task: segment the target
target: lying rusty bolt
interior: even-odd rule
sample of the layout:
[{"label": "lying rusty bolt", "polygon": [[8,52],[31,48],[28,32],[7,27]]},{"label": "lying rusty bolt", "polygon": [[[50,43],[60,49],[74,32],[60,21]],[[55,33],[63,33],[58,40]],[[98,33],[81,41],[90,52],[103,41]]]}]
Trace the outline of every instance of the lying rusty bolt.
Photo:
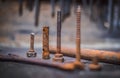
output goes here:
[{"label": "lying rusty bolt", "polygon": [[43,49],[42,58],[45,59],[50,59],[50,56],[49,53],[50,55],[49,50],[49,27],[45,26],[43,28]]},{"label": "lying rusty bolt", "polygon": [[57,14],[57,51],[55,55],[55,57],[53,57],[53,61],[62,62],[64,61],[63,54],[61,54],[61,11],[58,11]]},{"label": "lying rusty bolt", "polygon": [[96,58],[95,56],[92,60],[92,62],[89,66],[89,69],[92,70],[101,70],[101,66],[98,62],[97,56]]},{"label": "lying rusty bolt", "polygon": [[[101,50],[87,49],[81,49],[81,59],[90,60],[94,57],[96,57],[96,55],[99,60],[97,61],[107,63],[120,65],[120,53],[119,52],[107,51]],[[63,47],[62,46],[61,53],[65,55],[65,56],[74,57],[75,57],[76,53],[75,54],[76,50],[75,48]],[[56,49],[55,46],[50,46],[49,49],[50,53],[56,54],[54,53],[56,53]]]},{"label": "lying rusty bolt", "polygon": [[76,14],[77,20],[76,34],[76,59],[75,64],[77,68],[84,69],[84,65],[81,61],[80,58],[81,60],[81,51],[80,53],[81,49],[80,46],[81,48],[80,43],[81,43],[80,38],[80,21],[81,17],[81,13],[80,9],[81,11],[80,6],[78,6]]},{"label": "lying rusty bolt", "polygon": [[27,51],[27,56],[30,57],[36,57],[37,54],[34,50],[34,38],[35,34],[33,33],[31,33],[30,38],[30,48],[28,53]]}]

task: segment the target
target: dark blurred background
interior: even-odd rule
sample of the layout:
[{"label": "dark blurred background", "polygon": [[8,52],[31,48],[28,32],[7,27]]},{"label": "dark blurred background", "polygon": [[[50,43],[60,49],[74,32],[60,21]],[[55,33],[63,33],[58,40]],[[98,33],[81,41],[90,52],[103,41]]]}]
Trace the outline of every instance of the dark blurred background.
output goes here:
[{"label": "dark blurred background", "polygon": [[32,31],[36,33],[35,47],[41,47],[42,37],[42,27],[45,26],[49,26],[50,28],[50,45],[56,45],[56,18],[56,12],[61,9],[62,13],[62,46],[64,46],[75,47],[75,43],[76,21],[76,17],[75,12],[78,5],[82,6],[81,7],[81,32],[82,44],[81,44],[83,48],[105,49],[115,50],[119,50],[120,44],[119,46],[120,39],[119,41],[120,36],[119,35],[120,25],[119,20],[120,22],[120,4],[119,6],[120,0],[39,0],[0,0],[0,46],[5,47],[29,47],[29,35]]}]

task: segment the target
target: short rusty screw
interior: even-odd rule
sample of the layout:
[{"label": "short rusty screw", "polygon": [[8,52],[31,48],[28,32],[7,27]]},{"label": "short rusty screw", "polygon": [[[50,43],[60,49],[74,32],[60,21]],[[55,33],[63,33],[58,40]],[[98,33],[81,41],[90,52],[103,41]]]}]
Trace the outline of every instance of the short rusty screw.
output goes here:
[{"label": "short rusty screw", "polygon": [[92,59],[92,63],[89,65],[89,69],[92,70],[101,70],[101,66],[98,62],[98,58],[97,57],[93,57]]},{"label": "short rusty screw", "polygon": [[81,52],[81,45],[80,47],[81,42],[80,37],[81,33],[80,35],[81,30],[80,32],[80,27],[81,15],[81,11],[80,6],[78,6],[76,14],[76,19],[77,17],[76,22],[77,20],[76,33],[76,59],[75,64],[77,68],[84,69],[84,65],[81,61],[80,58],[81,60],[81,55],[79,54],[81,54],[80,50]]},{"label": "short rusty screw", "polygon": [[53,61],[62,62],[64,61],[63,54],[61,54],[61,11],[58,11],[57,14],[57,51],[54,58],[53,57]]},{"label": "short rusty screw", "polygon": [[50,56],[49,53],[50,55],[49,50],[49,27],[45,26],[43,28],[43,47],[42,58],[45,59],[50,59]]},{"label": "short rusty screw", "polygon": [[37,54],[34,50],[34,38],[35,34],[33,33],[31,33],[30,36],[30,48],[28,52],[27,51],[27,56],[30,57],[36,57]]}]

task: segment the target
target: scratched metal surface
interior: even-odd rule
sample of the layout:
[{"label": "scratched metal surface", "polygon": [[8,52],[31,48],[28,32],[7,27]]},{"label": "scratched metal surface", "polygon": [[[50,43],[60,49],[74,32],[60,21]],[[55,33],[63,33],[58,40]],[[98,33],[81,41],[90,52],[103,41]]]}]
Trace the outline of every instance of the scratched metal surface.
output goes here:
[{"label": "scratched metal surface", "polygon": [[[105,77],[110,78],[120,78],[120,67],[119,65],[115,65],[103,63],[99,63],[102,65],[102,70],[100,71],[90,71],[88,67],[88,66],[90,62],[91,61],[83,60],[81,61],[85,63],[85,70],[82,70],[76,69],[73,71],[65,71],[54,68],[47,67],[35,65],[25,64],[21,63],[9,62],[0,62],[0,78],[107,78]],[[0,48],[0,54],[6,54],[10,53],[17,54],[21,56],[26,57],[26,54],[25,54],[28,50],[29,49],[17,48]],[[36,49],[37,54],[38,54],[37,58],[41,59],[41,51],[42,53],[41,49]],[[69,57],[65,57],[65,62],[70,61],[74,61],[74,58]],[[50,54],[51,58],[53,57],[52,53],[51,55]]]}]

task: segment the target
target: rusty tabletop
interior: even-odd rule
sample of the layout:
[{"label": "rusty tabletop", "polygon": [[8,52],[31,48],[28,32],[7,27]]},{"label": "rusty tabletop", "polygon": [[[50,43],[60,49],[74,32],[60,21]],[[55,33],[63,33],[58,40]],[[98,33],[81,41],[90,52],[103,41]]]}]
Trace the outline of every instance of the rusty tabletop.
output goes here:
[{"label": "rusty tabletop", "polygon": [[[118,65],[104,63],[100,63],[102,66],[102,70],[100,71],[93,71],[89,70],[88,66],[91,62],[92,61],[85,60],[81,60],[85,65],[85,70],[76,69],[72,71],[65,71],[54,68],[42,66],[27,64],[11,62],[8,62],[0,61],[0,74],[1,72],[0,77],[3,78],[10,78],[8,77],[17,78],[27,78],[25,77],[34,78],[57,78],[55,77],[62,78],[77,78],[82,77],[86,78],[90,77],[95,78],[101,77],[106,78],[104,77],[115,78],[119,78],[120,76],[119,71],[120,73],[120,66]],[[23,57],[26,57],[26,51],[28,51],[28,49],[26,48],[7,48],[1,47],[0,50],[0,54],[4,54],[5,55],[9,53],[15,54],[19,55]],[[36,51],[38,55],[35,59],[38,59],[43,60],[42,57],[42,50],[41,48],[37,48]],[[65,62],[70,62],[75,60],[75,58],[65,56]],[[51,54],[49,55],[52,57],[55,55]],[[53,61],[50,59],[51,60],[46,60],[49,62]]]}]

